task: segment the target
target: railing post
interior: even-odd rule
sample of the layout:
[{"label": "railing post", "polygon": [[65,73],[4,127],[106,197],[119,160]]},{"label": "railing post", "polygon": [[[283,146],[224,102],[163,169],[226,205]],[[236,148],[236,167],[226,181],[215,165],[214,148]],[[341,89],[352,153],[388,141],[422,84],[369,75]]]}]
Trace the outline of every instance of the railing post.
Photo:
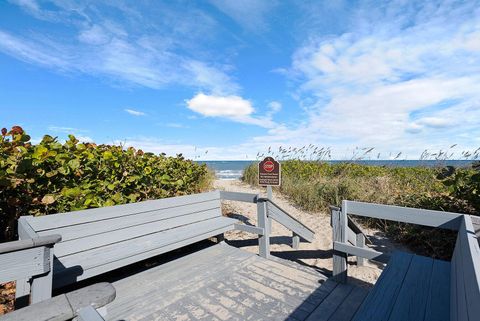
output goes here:
[{"label": "railing post", "polygon": [[[356,247],[363,248],[365,247],[365,237],[362,233],[358,233],[357,235],[356,233]],[[364,258],[357,256],[356,258],[357,262],[357,266],[364,266],[365,264],[365,258]]]},{"label": "railing post", "polygon": [[270,225],[268,220],[267,209],[267,201],[257,201],[257,221],[258,227],[264,228],[264,234],[259,237],[259,255],[265,258],[269,258],[270,254],[270,248],[269,250],[270,242]]},{"label": "railing post", "polygon": [[[341,210],[336,209],[332,209],[331,213],[332,215],[333,241],[345,243],[346,242],[347,228],[347,203],[343,200]],[[338,282],[343,283],[347,283],[347,253],[337,252],[334,249],[333,254],[333,278]]]}]

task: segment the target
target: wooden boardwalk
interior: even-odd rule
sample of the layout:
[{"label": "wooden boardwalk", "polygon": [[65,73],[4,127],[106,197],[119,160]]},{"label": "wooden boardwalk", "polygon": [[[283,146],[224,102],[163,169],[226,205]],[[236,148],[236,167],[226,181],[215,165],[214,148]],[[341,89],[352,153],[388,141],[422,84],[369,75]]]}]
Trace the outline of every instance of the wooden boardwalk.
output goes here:
[{"label": "wooden boardwalk", "polygon": [[268,260],[230,246],[223,242],[197,252],[117,281],[113,283],[117,291],[117,298],[107,306],[107,320],[143,321],[152,320],[330,320],[350,321],[367,294],[367,290],[348,284],[338,284],[314,270],[300,266],[292,266],[291,262],[280,263],[284,260]]}]

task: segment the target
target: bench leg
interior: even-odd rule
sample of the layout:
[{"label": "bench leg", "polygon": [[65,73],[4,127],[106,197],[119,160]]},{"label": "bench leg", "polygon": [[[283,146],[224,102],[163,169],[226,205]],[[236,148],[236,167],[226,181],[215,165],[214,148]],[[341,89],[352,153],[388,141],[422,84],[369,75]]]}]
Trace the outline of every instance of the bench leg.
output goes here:
[{"label": "bench leg", "polygon": [[217,244],[218,243],[220,243],[225,241],[224,233],[220,234],[215,236]]},{"label": "bench leg", "polygon": [[[360,234],[356,234],[356,247],[364,248],[365,246],[365,238],[363,234],[359,233]],[[357,256],[356,258],[357,262],[357,266],[364,266],[365,264],[365,258],[359,257]]]},{"label": "bench leg", "polygon": [[293,232],[292,239],[292,248],[294,249],[298,249],[300,244],[300,238],[297,234]]},{"label": "bench leg", "polygon": [[29,305],[30,293],[30,283],[28,279],[23,279],[19,280],[16,280],[15,304],[15,310],[16,310],[20,309]]},{"label": "bench leg", "polygon": [[52,290],[53,278],[52,279],[53,271],[53,249],[51,246],[46,253],[46,259],[48,259],[47,264],[51,265],[48,273],[42,275],[36,276],[32,278],[31,291],[31,305],[41,301],[51,298],[52,294]]}]

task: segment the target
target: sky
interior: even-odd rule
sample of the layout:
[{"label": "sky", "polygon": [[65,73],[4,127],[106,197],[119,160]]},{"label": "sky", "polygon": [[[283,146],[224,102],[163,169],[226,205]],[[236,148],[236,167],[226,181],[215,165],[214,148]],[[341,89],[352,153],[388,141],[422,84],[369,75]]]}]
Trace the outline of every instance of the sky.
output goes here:
[{"label": "sky", "polygon": [[299,147],[310,144],[331,149],[332,159],[348,159],[360,150],[374,148],[372,155],[386,160],[402,151],[401,158],[418,159],[423,151],[449,150],[459,156],[462,150],[474,150],[480,146],[480,1],[280,1],[242,0],[166,1],[0,0],[0,127],[22,126],[37,143],[46,133],[64,140],[71,133],[82,141],[130,146],[157,153],[182,154],[191,159],[252,159],[269,148]]}]

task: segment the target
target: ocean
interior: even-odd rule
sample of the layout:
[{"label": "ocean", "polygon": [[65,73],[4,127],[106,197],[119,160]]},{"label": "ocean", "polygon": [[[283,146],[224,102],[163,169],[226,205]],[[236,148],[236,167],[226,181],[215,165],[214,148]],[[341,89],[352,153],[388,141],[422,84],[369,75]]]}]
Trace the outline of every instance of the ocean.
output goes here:
[{"label": "ocean", "polygon": [[[424,166],[428,167],[441,166],[448,166],[463,167],[468,166],[474,161],[468,160],[445,160],[441,161],[437,160],[360,160],[354,161],[336,160],[328,161],[328,163],[355,162],[359,164],[379,166],[406,167]],[[236,180],[240,179],[245,168],[252,163],[257,163],[257,161],[252,161],[249,160],[245,161],[198,161],[198,163],[205,164],[214,171],[217,179],[226,180]]]}]

